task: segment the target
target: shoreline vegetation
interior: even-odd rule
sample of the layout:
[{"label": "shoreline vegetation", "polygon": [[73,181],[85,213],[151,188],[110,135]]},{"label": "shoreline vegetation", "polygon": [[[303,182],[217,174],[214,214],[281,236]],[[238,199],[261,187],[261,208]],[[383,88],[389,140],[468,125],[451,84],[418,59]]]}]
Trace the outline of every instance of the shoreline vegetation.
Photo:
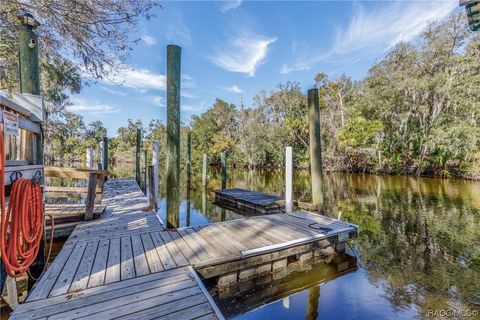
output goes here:
[{"label": "shoreline vegetation", "polygon": [[[336,77],[312,69],[312,82],[319,92],[322,154],[324,170],[332,171],[480,179],[480,33],[469,32],[465,14],[456,12],[443,21],[430,23],[415,39],[401,42],[390,48],[383,58],[376,62],[362,79],[354,79],[346,74]],[[220,163],[220,152],[227,152],[228,163],[251,168],[283,167],[285,146],[293,147],[295,168],[309,168],[309,132],[306,87],[296,82],[286,81],[267,93],[264,89],[254,96],[250,105],[236,105],[217,98],[207,111],[184,121],[181,131],[181,155],[186,156],[188,132],[192,138],[192,165],[200,165],[202,156],[206,153],[211,164]],[[67,110],[69,103],[69,92],[73,94],[80,92],[83,81],[77,68],[68,63],[68,68],[51,62],[42,52],[42,94],[45,98],[46,118],[44,129],[45,137],[45,155],[47,159],[70,159],[84,157],[86,147],[93,146],[98,153],[98,144],[108,133],[101,120],[86,124],[81,116]],[[126,125],[119,128],[116,136],[109,139],[110,159],[131,159],[135,153],[137,127],[142,129],[143,149],[151,149],[152,140],[161,140],[161,157],[165,157],[166,125],[157,119],[147,122],[129,119]],[[9,82],[2,82],[2,89],[10,94],[15,91],[13,72]],[[14,63],[15,55],[3,61]],[[13,65],[4,70],[17,70]],[[161,114],[152,114],[152,118],[158,118]]]}]

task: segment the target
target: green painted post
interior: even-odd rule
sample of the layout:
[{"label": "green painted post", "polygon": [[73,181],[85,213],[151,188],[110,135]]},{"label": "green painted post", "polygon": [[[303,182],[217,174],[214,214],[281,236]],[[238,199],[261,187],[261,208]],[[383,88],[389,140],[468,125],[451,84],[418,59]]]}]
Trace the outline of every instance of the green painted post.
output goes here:
[{"label": "green painted post", "polygon": [[140,167],[140,162],[141,154],[140,156],[141,140],[142,130],[139,128],[137,128],[136,139],[136,146],[135,161],[136,165],[135,170],[135,175],[137,183],[140,187],[141,178]]},{"label": "green painted post", "polygon": [[[26,12],[17,16],[23,27],[20,32],[19,37],[19,45],[20,89],[21,93],[40,95],[40,74],[38,48],[38,37],[34,30],[40,25],[31,13]],[[37,279],[41,274],[45,266],[46,230],[44,223],[44,230],[39,250],[36,259],[30,267],[30,273]],[[44,165],[43,140],[43,134],[35,135],[36,155],[35,164],[40,165]],[[30,290],[34,283],[30,276],[28,279],[28,289]],[[40,184],[44,184],[44,180],[42,176]]]},{"label": "green painted post", "polygon": [[180,181],[179,177],[180,173],[180,106],[181,66],[181,47],[174,45],[169,45],[167,48],[167,137],[166,160],[166,185],[167,195],[167,228],[177,228],[179,225],[179,189]]},{"label": "green painted post", "polygon": [[203,155],[202,178],[202,186],[206,187],[207,185],[207,180],[208,166],[208,162],[207,155],[205,152]]},{"label": "green painted post", "polygon": [[191,133],[189,130],[187,138],[187,180],[190,181],[191,179]]},{"label": "green painted post", "polygon": [[108,170],[108,153],[109,141],[108,137],[104,137],[103,140],[103,156],[102,154],[103,160],[103,170]]},{"label": "green painted post", "polygon": [[221,155],[221,170],[222,182],[221,180],[222,185],[222,189],[226,189],[227,187],[227,159],[226,152],[222,152]]},{"label": "green painted post", "polygon": [[311,177],[312,183],[312,203],[321,208],[323,204],[323,188],[322,177],[323,173],[322,168],[321,133],[320,124],[320,116],[319,105],[318,88],[308,90],[308,97],[310,142]]},{"label": "green painted post", "polygon": [[27,93],[36,95],[40,95],[40,77],[38,47],[38,36],[34,31],[39,25],[31,13],[25,13],[18,16],[19,19],[22,23],[23,28],[20,30],[19,39],[19,47],[20,49],[19,54],[20,76],[20,91],[23,93]]}]

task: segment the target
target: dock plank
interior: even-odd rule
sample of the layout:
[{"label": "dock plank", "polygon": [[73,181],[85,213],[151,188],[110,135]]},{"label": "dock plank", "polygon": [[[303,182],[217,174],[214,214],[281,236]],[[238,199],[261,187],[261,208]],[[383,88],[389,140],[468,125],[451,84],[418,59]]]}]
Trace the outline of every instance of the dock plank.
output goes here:
[{"label": "dock plank", "polygon": [[97,251],[88,283],[87,287],[89,288],[101,285],[104,283],[107,266],[108,257],[109,251],[109,246],[110,240],[101,240],[99,242]]}]

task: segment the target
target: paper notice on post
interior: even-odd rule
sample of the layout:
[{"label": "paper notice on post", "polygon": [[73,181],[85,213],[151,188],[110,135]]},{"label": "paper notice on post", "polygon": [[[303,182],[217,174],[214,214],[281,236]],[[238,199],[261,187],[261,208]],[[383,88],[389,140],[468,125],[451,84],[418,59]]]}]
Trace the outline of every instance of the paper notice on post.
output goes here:
[{"label": "paper notice on post", "polygon": [[9,112],[3,110],[4,135],[5,134],[16,136],[19,136],[19,116]]}]

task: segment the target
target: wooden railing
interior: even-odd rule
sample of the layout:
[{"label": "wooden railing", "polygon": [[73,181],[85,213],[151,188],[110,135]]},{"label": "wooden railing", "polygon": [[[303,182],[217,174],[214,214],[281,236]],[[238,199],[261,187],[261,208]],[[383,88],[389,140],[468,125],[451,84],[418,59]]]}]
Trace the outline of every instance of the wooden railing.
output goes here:
[{"label": "wooden railing", "polygon": [[109,172],[105,170],[99,170],[81,169],[57,167],[47,167],[44,168],[44,173],[45,177],[66,178],[87,179],[88,181],[87,187],[64,187],[46,186],[45,189],[46,196],[50,198],[86,198],[86,203],[85,220],[89,220],[93,219],[94,205],[96,203],[101,203],[101,198],[102,196],[104,183],[109,174]]}]

